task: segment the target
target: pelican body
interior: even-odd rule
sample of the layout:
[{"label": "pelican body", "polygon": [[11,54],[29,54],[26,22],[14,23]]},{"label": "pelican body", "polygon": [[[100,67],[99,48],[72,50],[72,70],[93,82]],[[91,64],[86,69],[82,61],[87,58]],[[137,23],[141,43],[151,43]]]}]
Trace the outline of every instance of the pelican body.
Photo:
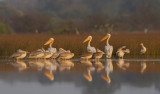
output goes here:
[{"label": "pelican body", "polygon": [[35,51],[34,51],[29,54],[28,58],[42,58],[44,55],[43,51],[41,50],[43,49],[39,49]]},{"label": "pelican body", "polygon": [[61,53],[58,58],[63,59],[67,60],[65,59],[72,59],[70,58],[74,57],[74,53],[64,52],[65,53]]},{"label": "pelican body", "polygon": [[92,36],[88,36],[83,42],[84,43],[88,41],[87,50],[88,52],[89,50],[93,52],[91,53],[95,53],[96,51],[95,47],[91,47],[90,42],[91,44],[92,38]]},{"label": "pelican body", "polygon": [[112,35],[108,34],[103,38],[100,40],[102,41],[106,40],[105,50],[106,58],[111,58],[112,56],[113,48],[114,47],[109,44],[109,40],[111,36]]},{"label": "pelican body", "polygon": [[127,47],[125,46],[123,46],[119,48],[116,53],[119,58],[123,58],[125,54],[126,53],[130,53],[130,50],[128,49],[122,50]]},{"label": "pelican body", "polygon": [[98,49],[97,48],[96,53],[93,54],[93,58],[100,60],[98,59],[102,58],[103,54],[106,54],[104,52]]},{"label": "pelican body", "polygon": [[14,53],[8,58],[16,58],[17,60],[25,58],[28,52],[26,51],[24,51],[20,49],[18,50],[16,50],[18,51]]},{"label": "pelican body", "polygon": [[81,55],[81,59],[87,59],[87,60],[91,58],[92,58],[93,53],[91,53],[93,52],[89,50],[88,52]]},{"label": "pelican body", "polygon": [[147,50],[143,43],[139,44],[141,45],[141,49],[140,54],[145,54]]}]

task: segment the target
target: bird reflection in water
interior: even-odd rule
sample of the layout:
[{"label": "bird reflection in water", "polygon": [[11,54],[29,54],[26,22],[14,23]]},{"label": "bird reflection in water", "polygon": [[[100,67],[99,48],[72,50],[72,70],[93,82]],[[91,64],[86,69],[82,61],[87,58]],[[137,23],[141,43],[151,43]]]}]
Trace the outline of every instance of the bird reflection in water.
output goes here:
[{"label": "bird reflection in water", "polygon": [[74,67],[74,63],[70,60],[62,60],[58,61],[59,63],[59,69],[60,71],[69,70],[73,67]]},{"label": "bird reflection in water", "polygon": [[85,73],[83,74],[84,78],[90,82],[92,82],[92,77],[91,72],[95,70],[95,67],[93,67],[92,62],[89,60],[82,60],[81,63],[82,64],[86,66],[87,68],[87,74]]},{"label": "bird reflection in water", "polygon": [[43,64],[42,60],[37,60],[39,61],[35,60],[30,60],[32,61],[28,61],[28,63],[30,67],[30,68],[35,69],[39,71],[42,71],[44,67],[44,62]]},{"label": "bird reflection in water", "polygon": [[99,72],[104,69],[104,64],[103,66],[102,62],[98,61],[95,61],[94,64],[95,67],[97,72]]},{"label": "bird reflection in water", "polygon": [[141,73],[143,74],[147,67],[146,62],[147,61],[142,61],[141,64]]},{"label": "bird reflection in water", "polygon": [[26,69],[27,67],[26,63],[24,61],[20,61],[18,60],[10,64],[13,66],[17,69],[19,70],[17,71],[22,71]]},{"label": "bird reflection in water", "polygon": [[117,65],[120,69],[125,70],[128,68],[130,64],[129,63],[125,63],[124,59],[118,59]]},{"label": "bird reflection in water", "polygon": [[113,67],[112,60],[110,59],[106,59],[105,62],[105,70],[106,76],[102,75],[101,74],[101,78],[107,82],[109,85],[111,83],[110,74],[112,71],[113,73]]},{"label": "bird reflection in water", "polygon": [[54,79],[53,71],[56,71],[57,69],[58,64],[57,63],[54,59],[53,61],[48,60],[44,60],[44,70],[45,68],[44,74],[49,80],[53,81]]}]

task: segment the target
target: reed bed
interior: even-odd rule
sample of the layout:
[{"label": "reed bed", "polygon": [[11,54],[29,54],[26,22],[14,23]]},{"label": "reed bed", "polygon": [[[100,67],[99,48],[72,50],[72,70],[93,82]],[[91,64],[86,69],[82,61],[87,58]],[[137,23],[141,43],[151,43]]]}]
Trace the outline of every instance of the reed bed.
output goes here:
[{"label": "reed bed", "polygon": [[[22,49],[30,52],[38,49],[44,47],[46,50],[48,46],[46,48],[43,44],[51,37],[53,37],[55,40],[54,44],[53,42],[53,47],[58,48],[56,49],[63,48],[69,50],[76,54],[74,58],[79,58],[79,57],[82,53],[86,52],[86,49],[87,43],[84,44],[82,43],[85,38],[89,35],[92,35],[93,37],[91,44],[93,46],[102,50],[104,50],[104,47],[106,42],[100,42],[101,38],[105,36],[105,34],[98,34],[94,33],[92,34],[73,35],[72,34],[68,35],[57,35],[39,34],[25,34],[7,35],[0,35],[0,56],[3,57],[8,57],[18,49]],[[118,48],[124,45],[131,50],[131,53],[126,55],[126,58],[159,58],[160,54],[160,33],[150,33],[146,34],[142,33],[113,33],[110,40],[110,45],[113,45],[114,49],[113,56],[114,59],[115,57],[115,53]],[[145,55],[141,55],[139,54],[141,46],[140,45],[140,44],[142,41],[147,48],[147,52]]]}]

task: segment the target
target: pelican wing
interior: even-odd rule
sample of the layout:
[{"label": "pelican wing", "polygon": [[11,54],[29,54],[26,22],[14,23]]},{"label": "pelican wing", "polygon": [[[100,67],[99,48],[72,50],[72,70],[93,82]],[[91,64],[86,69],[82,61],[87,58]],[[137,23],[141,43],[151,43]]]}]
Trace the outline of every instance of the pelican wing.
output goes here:
[{"label": "pelican wing", "polygon": [[23,52],[15,52],[14,54],[9,57],[12,58],[14,57],[15,58],[20,56],[25,53]]},{"label": "pelican wing", "polygon": [[51,54],[50,52],[44,52],[44,56],[43,57],[47,56]]},{"label": "pelican wing", "polygon": [[60,55],[61,57],[65,57],[69,55],[72,55],[74,53],[63,52],[65,53],[61,53]]},{"label": "pelican wing", "polygon": [[92,53],[91,53],[87,52],[89,53],[85,53],[80,56],[82,57],[86,57],[92,55]]},{"label": "pelican wing", "polygon": [[87,51],[89,51],[89,50],[93,52],[94,54],[96,51],[95,47],[87,47]]},{"label": "pelican wing", "polygon": [[31,52],[29,56],[36,56],[42,53],[41,51],[35,51]]},{"label": "pelican wing", "polygon": [[57,51],[57,49],[55,48],[48,48],[48,51],[52,53],[56,53]]},{"label": "pelican wing", "polygon": [[97,52],[93,54],[93,57],[95,57],[103,55],[103,53],[101,52]]}]

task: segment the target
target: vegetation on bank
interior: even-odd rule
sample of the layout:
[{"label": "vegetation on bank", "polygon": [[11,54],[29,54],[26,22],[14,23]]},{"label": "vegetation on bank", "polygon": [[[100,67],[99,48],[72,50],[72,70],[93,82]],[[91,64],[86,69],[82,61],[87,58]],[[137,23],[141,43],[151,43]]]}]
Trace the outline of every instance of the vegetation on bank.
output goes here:
[{"label": "vegetation on bank", "polygon": [[[91,45],[102,50],[104,50],[105,42],[100,42],[100,39],[106,35],[104,34],[94,33],[92,34],[86,34],[76,35],[72,34],[68,35],[64,34],[65,35],[40,34],[18,34],[4,35],[0,35],[0,56],[9,56],[18,49],[21,49],[26,50],[30,52],[42,47],[43,47],[46,49],[48,48],[43,45],[50,37],[53,37],[55,40],[54,44],[53,42],[53,47],[57,48],[58,49],[62,47],[62,48],[70,50],[74,53],[75,53],[75,58],[78,58],[82,53],[86,52],[86,48],[87,44],[84,44],[82,43],[85,38],[89,35],[92,35],[93,37],[93,41],[92,39]],[[124,45],[126,45],[131,51],[131,53],[126,55],[125,58],[159,58],[160,54],[160,41],[159,43],[160,38],[160,36],[159,38],[160,33],[150,33],[146,34],[142,33],[112,33],[111,39],[110,40],[110,44],[114,46],[113,58],[115,58],[115,53],[118,48]],[[140,45],[140,44],[142,41],[147,48],[147,52],[145,55],[141,55],[139,54],[141,46]]]}]

